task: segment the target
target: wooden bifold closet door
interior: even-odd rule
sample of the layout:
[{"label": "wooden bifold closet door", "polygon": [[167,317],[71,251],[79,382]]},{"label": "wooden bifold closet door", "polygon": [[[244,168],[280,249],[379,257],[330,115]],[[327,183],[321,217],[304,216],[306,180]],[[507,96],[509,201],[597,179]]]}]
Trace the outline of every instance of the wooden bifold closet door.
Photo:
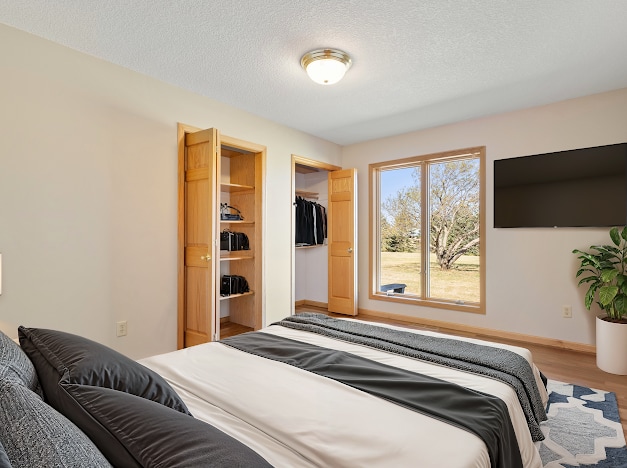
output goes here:
[{"label": "wooden bifold closet door", "polygon": [[216,188],[215,180],[216,160],[218,135],[215,129],[196,131],[191,127],[179,126],[179,261],[178,284],[179,291],[178,318],[178,347],[181,348],[210,341],[214,335],[215,323],[215,265],[213,260],[215,256]]},{"label": "wooden bifold closet door", "polygon": [[[266,147],[223,135],[215,128],[202,130],[179,123],[178,128],[178,178],[179,182],[178,227],[178,311],[177,344],[181,348],[220,339],[222,329],[234,334],[261,328],[263,323],[263,262],[262,247],[263,207]],[[249,239],[249,248],[244,250],[220,250],[220,235],[224,230],[244,234]],[[249,290],[241,293],[221,294],[221,279],[228,275],[236,275],[247,280]],[[241,215],[240,219],[221,218],[220,203],[236,207]]]},{"label": "wooden bifold closet door", "polygon": [[357,186],[356,169],[346,169],[328,173],[329,181],[328,240],[329,244],[328,253],[329,262],[328,269],[328,311],[357,316],[357,235],[356,228],[357,214],[356,205]]}]

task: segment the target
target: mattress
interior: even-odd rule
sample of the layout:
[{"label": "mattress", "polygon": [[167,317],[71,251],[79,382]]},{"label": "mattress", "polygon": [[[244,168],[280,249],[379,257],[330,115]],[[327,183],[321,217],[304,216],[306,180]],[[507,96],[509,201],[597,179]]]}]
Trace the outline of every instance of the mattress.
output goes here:
[{"label": "mattress", "polygon": [[[490,466],[490,458],[485,443],[474,434],[448,423],[303,369],[235,349],[220,342],[212,342],[144,359],[140,362],[163,376],[185,402],[193,416],[207,422],[249,446],[274,466],[304,467],[321,466],[346,467],[362,466],[377,467],[401,466],[477,468]],[[541,467],[542,463],[529,431],[524,412],[512,387],[492,378],[361,345],[279,325],[271,325],[258,332],[349,353],[373,361],[446,381],[498,397],[506,404],[524,467]],[[532,361],[531,353],[524,348],[455,337],[455,339],[509,350],[523,357],[530,365],[544,406],[548,399],[540,373]],[[420,335],[446,337],[439,333],[375,324]]]}]

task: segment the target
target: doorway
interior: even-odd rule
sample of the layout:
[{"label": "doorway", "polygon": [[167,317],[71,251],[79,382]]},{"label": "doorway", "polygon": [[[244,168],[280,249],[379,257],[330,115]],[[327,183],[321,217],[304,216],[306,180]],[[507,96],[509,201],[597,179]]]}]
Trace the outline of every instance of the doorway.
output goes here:
[{"label": "doorway", "polygon": [[[332,310],[350,315],[356,315],[356,234],[354,228],[356,216],[356,172],[352,169],[343,171],[341,167],[293,155],[292,156],[292,195],[294,203],[292,214],[292,256],[291,315],[295,313],[295,306],[310,306]],[[302,215],[303,205],[314,212],[322,206],[322,212],[328,215],[322,218],[328,236],[321,242],[319,234],[315,241],[308,240],[302,243]],[[334,272],[336,278],[340,269],[342,281],[334,281]],[[342,193],[338,194],[328,188],[339,188]],[[346,212],[347,199],[351,208]],[[348,239],[339,237],[349,233]],[[341,213],[341,221],[338,221],[338,213]],[[338,244],[341,251],[338,259]],[[318,211],[317,220],[321,219]]]}]

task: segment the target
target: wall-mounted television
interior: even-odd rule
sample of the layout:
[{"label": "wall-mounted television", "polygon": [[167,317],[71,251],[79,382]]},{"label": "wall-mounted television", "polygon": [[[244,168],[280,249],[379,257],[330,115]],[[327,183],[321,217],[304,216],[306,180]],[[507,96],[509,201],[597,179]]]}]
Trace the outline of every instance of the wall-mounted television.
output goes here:
[{"label": "wall-mounted television", "polygon": [[535,227],[602,227],[627,225],[627,143],[609,145],[503,159],[494,161],[494,228]]}]

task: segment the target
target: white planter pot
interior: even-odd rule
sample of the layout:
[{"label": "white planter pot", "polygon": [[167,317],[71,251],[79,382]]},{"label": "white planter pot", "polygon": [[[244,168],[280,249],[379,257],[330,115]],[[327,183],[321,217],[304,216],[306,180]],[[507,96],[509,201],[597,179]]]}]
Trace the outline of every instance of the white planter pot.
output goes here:
[{"label": "white planter pot", "polygon": [[602,370],[609,373],[621,375],[627,375],[627,324],[607,322],[598,317],[596,319],[596,344],[597,366]]}]

